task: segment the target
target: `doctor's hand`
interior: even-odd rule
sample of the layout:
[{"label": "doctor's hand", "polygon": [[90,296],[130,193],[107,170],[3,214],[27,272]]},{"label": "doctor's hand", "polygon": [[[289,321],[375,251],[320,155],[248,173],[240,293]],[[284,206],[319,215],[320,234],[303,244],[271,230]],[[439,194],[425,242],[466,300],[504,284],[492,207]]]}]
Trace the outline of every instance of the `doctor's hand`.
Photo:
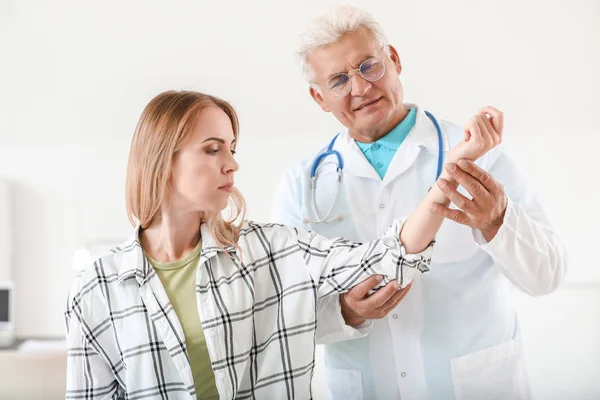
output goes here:
[{"label": "doctor's hand", "polygon": [[467,160],[460,160],[458,164],[448,163],[445,169],[452,179],[465,188],[472,198],[468,198],[459,193],[454,185],[442,178],[438,180],[437,184],[446,197],[461,210],[451,209],[438,204],[433,207],[432,211],[456,222],[481,231],[486,240],[490,242],[495,236],[502,225],[507,205],[507,198],[502,185],[498,182],[486,171],[478,166],[474,162]]},{"label": "doctor's hand", "polygon": [[340,296],[340,303],[342,311],[342,315],[347,325],[354,326],[360,325],[369,319],[377,319],[385,317],[391,310],[395,308],[408,292],[412,284],[403,289],[399,289],[399,283],[395,281],[389,283],[369,296],[368,292],[380,284],[383,278],[381,275],[373,275],[369,278],[357,285],[348,292]]},{"label": "doctor's hand", "polygon": [[483,155],[492,148],[501,143],[503,130],[503,113],[495,108],[489,106],[481,109],[465,126],[464,131],[465,135],[463,141],[450,150],[448,158],[448,162],[456,162],[461,159],[465,159],[474,161]]}]

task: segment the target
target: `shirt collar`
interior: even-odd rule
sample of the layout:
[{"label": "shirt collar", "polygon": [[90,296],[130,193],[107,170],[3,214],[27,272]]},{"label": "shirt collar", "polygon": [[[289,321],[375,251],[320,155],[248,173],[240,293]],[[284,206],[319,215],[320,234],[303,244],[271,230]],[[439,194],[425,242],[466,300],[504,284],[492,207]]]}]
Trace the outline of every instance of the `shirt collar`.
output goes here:
[{"label": "shirt collar", "polygon": [[[431,119],[425,114],[425,110],[419,108],[415,105],[407,104],[406,107],[412,107],[417,108],[415,126],[408,135],[404,142],[409,143],[413,146],[425,148],[428,152],[437,154],[439,150],[439,142],[437,130]],[[442,151],[449,151],[449,144],[447,138],[444,134],[445,131],[444,122],[436,118],[441,130],[443,145]]]},{"label": "shirt collar", "polygon": [[201,256],[207,259],[210,258],[219,252],[225,251],[230,255],[235,255],[239,256],[236,246],[228,245],[223,248],[220,247],[211,232],[209,227],[205,222],[201,226],[202,247]]},{"label": "shirt collar", "polygon": [[363,153],[370,149],[375,144],[382,146],[394,151],[398,149],[414,126],[415,124],[417,112],[416,108],[411,108],[405,118],[401,122],[382,138],[372,143],[362,143],[357,141],[356,143]]},{"label": "shirt collar", "polygon": [[[121,245],[111,250],[112,253],[122,253],[120,269],[119,267],[118,281],[120,282],[130,277],[134,276],[141,287],[156,273],[146,258],[139,238],[140,228],[138,224],[135,228],[131,236]],[[234,255],[239,258],[238,251],[236,247],[230,245],[223,248],[219,247],[207,224],[203,223],[201,227],[202,248],[201,253],[201,264],[214,256],[219,252],[223,251],[227,252],[230,256]]]},{"label": "shirt collar", "polygon": [[126,279],[134,276],[139,284],[143,285],[151,276],[155,272],[145,257],[143,251],[139,237],[140,227],[138,224],[129,238],[123,243],[115,248],[110,250],[113,253],[119,253],[122,255],[120,269],[119,267],[118,281],[121,282]]}]

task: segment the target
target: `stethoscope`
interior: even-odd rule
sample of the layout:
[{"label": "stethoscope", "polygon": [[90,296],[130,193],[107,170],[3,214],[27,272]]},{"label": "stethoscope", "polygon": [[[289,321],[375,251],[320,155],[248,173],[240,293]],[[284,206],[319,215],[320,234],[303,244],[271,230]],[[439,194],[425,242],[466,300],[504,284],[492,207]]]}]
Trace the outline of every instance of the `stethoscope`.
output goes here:
[{"label": "stethoscope", "polygon": [[[311,168],[311,200],[313,212],[316,218],[314,221],[304,217],[303,222],[315,224],[322,223],[328,223],[336,220],[341,221],[344,217],[340,214],[334,217],[330,217],[339,193],[341,182],[342,173],[344,166],[343,158],[339,152],[333,149],[333,147],[339,135],[339,132],[331,141],[327,147],[326,151],[317,156]],[[330,155],[334,155],[337,159],[337,180],[335,193],[330,206],[325,216],[321,218],[318,213],[316,207],[316,193],[317,171],[322,160]],[[430,112],[424,111],[436,128],[438,139],[438,162],[436,176],[436,181],[441,175],[443,164],[443,137],[441,129],[437,120]]]}]

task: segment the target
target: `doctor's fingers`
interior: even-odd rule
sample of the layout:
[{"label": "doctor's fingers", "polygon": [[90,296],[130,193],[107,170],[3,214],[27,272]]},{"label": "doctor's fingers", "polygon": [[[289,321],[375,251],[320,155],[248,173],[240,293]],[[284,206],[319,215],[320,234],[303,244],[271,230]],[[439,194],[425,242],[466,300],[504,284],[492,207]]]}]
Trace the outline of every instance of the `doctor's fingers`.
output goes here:
[{"label": "doctor's fingers", "polygon": [[372,275],[362,282],[355,286],[348,292],[345,295],[346,299],[354,302],[362,300],[366,298],[370,290],[374,289],[376,287],[381,283],[383,279],[383,275]]},{"label": "doctor's fingers", "polygon": [[380,289],[368,298],[361,302],[360,306],[361,308],[360,313],[363,318],[368,319],[379,319],[384,317],[399,303],[409,290],[410,285],[403,289],[397,289],[398,282],[389,282],[384,288]]},{"label": "doctor's fingers", "polygon": [[396,294],[394,294],[382,308],[382,317],[386,316],[391,311],[397,307],[397,306],[404,298],[408,293],[411,287],[412,283],[403,289],[398,290]]},{"label": "doctor's fingers", "polygon": [[504,191],[503,186],[497,181],[484,169],[475,164],[473,161],[467,160],[460,160],[458,163],[459,168],[478,182],[491,194],[499,193]]},{"label": "doctor's fingers", "polygon": [[447,219],[449,219],[457,223],[468,226],[474,228],[468,215],[464,212],[460,210],[453,209],[437,204],[432,207],[432,211],[437,214]]},{"label": "doctor's fingers", "polygon": [[481,113],[488,114],[491,118],[491,122],[493,126],[497,133],[502,138],[504,122],[504,117],[503,112],[491,106],[485,106],[480,111]]},{"label": "doctor's fingers", "polygon": [[[486,175],[481,175],[477,177],[472,176],[469,172],[467,172],[460,168],[460,164],[464,164],[462,159],[459,163],[459,168],[455,168],[452,170],[447,165],[447,170],[450,175],[458,184],[463,186],[472,197],[475,202],[488,199],[491,195],[484,183],[487,183],[492,177],[485,171]],[[483,184],[479,179],[484,179]],[[444,190],[444,188],[440,185],[440,189]]]},{"label": "doctor's fingers", "polygon": [[378,290],[363,301],[363,305],[368,313],[370,315],[386,305],[391,298],[399,292],[399,282],[393,281]]},{"label": "doctor's fingers", "polygon": [[437,182],[440,189],[448,199],[460,209],[464,211],[469,211],[473,209],[474,205],[473,201],[469,199],[460,193],[459,193],[457,189],[453,187],[444,179],[440,178]]}]

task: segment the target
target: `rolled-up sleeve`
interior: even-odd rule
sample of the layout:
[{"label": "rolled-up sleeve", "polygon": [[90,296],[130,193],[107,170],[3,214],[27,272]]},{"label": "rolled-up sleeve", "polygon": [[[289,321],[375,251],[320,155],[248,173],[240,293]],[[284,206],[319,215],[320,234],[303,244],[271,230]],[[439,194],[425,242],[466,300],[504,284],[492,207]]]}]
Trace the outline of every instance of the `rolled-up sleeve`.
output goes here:
[{"label": "rolled-up sleeve", "polygon": [[318,287],[318,296],[322,297],[346,292],[370,276],[376,274],[380,274],[384,276],[381,286],[395,280],[399,282],[402,288],[408,286],[417,272],[427,272],[429,268],[434,241],[421,252],[416,254],[408,254],[398,238],[403,225],[403,221],[394,221],[386,231],[382,238],[374,241],[363,243],[358,243],[342,238],[329,239],[312,232],[298,231],[298,243],[303,255],[306,266]]}]

